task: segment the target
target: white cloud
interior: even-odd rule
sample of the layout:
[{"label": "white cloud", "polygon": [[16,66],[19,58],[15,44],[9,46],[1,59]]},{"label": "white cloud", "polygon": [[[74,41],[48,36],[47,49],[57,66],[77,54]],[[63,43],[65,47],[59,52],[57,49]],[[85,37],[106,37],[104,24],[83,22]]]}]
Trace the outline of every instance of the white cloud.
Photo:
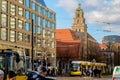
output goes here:
[{"label": "white cloud", "polygon": [[69,14],[73,16],[73,14],[78,4],[76,0],[60,0],[57,2],[59,3],[55,5],[58,7],[60,7],[67,11]]},{"label": "white cloud", "polygon": [[[93,22],[99,21],[99,24],[101,24],[103,29],[112,29],[112,31],[116,32],[120,31],[120,0],[85,0],[81,3],[84,13],[84,17],[85,15],[86,22],[91,23],[95,23]],[[69,13],[70,13],[70,16],[72,13],[72,17],[75,13],[74,12],[77,7],[78,3],[77,0],[59,0],[57,6],[57,7],[61,7]],[[106,27],[107,23],[111,23],[111,24]]]},{"label": "white cloud", "polygon": [[[106,30],[110,30],[111,28],[111,31],[116,32],[120,31],[120,23],[119,25],[120,21],[120,9],[119,11],[120,7],[120,0],[113,0],[109,2],[104,0],[103,3],[101,0],[97,0],[99,1],[99,4],[95,6],[95,5],[92,4],[90,5],[85,4],[87,3],[85,2],[84,1],[84,5],[87,5],[87,6],[84,7],[84,9],[88,8],[93,6],[97,8],[92,9],[94,10],[88,11],[86,9],[85,13],[85,17],[87,22],[92,23],[96,22],[97,20],[98,22],[98,23],[102,25],[102,28]],[[109,25],[106,23],[111,23]],[[91,0],[89,1],[93,1],[95,0]]]}]

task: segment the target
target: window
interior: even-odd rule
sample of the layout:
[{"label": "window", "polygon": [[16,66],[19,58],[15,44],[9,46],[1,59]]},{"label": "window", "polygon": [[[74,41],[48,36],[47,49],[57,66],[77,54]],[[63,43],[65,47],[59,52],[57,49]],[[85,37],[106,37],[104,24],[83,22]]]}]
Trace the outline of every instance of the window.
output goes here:
[{"label": "window", "polygon": [[18,10],[18,14],[21,16],[23,16],[23,8],[20,8],[19,6]]},{"label": "window", "polygon": [[33,33],[36,34],[36,26],[34,26],[33,29]]},{"label": "window", "polygon": [[49,24],[51,24],[49,20],[48,23],[48,27],[50,28],[51,25]]},{"label": "window", "polygon": [[45,17],[46,15],[46,11],[43,7],[42,12],[42,13]]},{"label": "window", "polygon": [[51,13],[49,11],[48,14],[48,18],[50,18]]},{"label": "window", "polygon": [[2,0],[2,11],[7,12],[7,1],[6,0]]},{"label": "window", "polygon": [[43,28],[43,19],[42,17],[40,23]]},{"label": "window", "polygon": [[26,22],[25,25],[25,29],[26,31],[30,31],[30,23]]},{"label": "window", "polygon": [[79,17],[79,14],[76,16]]},{"label": "window", "polygon": [[6,28],[1,28],[0,31],[0,36],[1,40],[7,40],[7,33],[8,33]]},{"label": "window", "polygon": [[52,29],[55,30],[55,24],[52,23]]},{"label": "window", "polygon": [[43,38],[45,38],[45,30],[43,30]]},{"label": "window", "polygon": [[55,45],[53,40],[52,44],[52,48],[54,48]]},{"label": "window", "polygon": [[28,42],[29,44],[30,40],[30,35],[25,34],[24,37],[25,42]]},{"label": "window", "polygon": [[37,28],[37,33],[40,33],[40,27]]},{"label": "window", "polygon": [[52,33],[52,38],[55,38],[55,33]]},{"label": "window", "polygon": [[52,20],[55,20],[55,16],[56,15],[52,14]]},{"label": "window", "polygon": [[25,13],[25,18],[30,19],[30,12],[26,10]]},{"label": "window", "polygon": [[12,31],[11,29],[10,34],[10,40],[11,42],[15,42],[15,31]]},{"label": "window", "polygon": [[40,17],[38,17],[38,26],[40,26]]},{"label": "window", "polygon": [[10,17],[10,28],[15,28],[16,21],[15,18]]},{"label": "window", "polygon": [[120,67],[116,67],[118,68],[115,68],[115,74],[120,74]]},{"label": "window", "polygon": [[39,5],[38,7],[38,11],[40,14],[41,11],[41,7]]},{"label": "window", "polygon": [[36,23],[36,18],[35,14],[32,14],[32,18],[34,23]]},{"label": "window", "polygon": [[43,19],[43,26],[44,30],[46,26],[46,21],[47,20]]},{"label": "window", "polygon": [[18,32],[17,39],[18,41],[22,41],[23,40],[22,33]]},{"label": "window", "polygon": [[30,7],[30,0],[25,0],[26,2],[25,3],[26,7]]},{"label": "window", "polygon": [[11,15],[15,15],[16,14],[15,9],[16,9],[15,5],[11,4],[10,7],[11,7],[10,10]]},{"label": "window", "polygon": [[47,44],[49,45],[47,46],[50,46],[51,42],[49,40]]},{"label": "window", "polygon": [[80,20],[77,20],[77,24],[80,24]]},{"label": "window", "polygon": [[22,30],[23,22],[22,20],[18,20],[18,28],[21,28]]},{"label": "window", "polygon": [[1,22],[2,26],[7,26],[7,20],[8,20],[6,15],[5,14],[1,14]]},{"label": "window", "polygon": [[35,10],[36,10],[36,5],[33,1],[32,3],[32,9]]},{"label": "window", "polygon": [[50,38],[51,37],[50,32],[49,30],[48,32],[48,38]]}]

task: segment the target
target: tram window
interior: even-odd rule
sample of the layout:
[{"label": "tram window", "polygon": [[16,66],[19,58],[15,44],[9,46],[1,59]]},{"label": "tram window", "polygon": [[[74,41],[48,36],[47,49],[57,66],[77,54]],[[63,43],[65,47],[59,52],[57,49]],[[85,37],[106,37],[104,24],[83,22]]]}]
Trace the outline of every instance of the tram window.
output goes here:
[{"label": "tram window", "polygon": [[79,66],[79,64],[73,64],[73,70],[78,70]]}]

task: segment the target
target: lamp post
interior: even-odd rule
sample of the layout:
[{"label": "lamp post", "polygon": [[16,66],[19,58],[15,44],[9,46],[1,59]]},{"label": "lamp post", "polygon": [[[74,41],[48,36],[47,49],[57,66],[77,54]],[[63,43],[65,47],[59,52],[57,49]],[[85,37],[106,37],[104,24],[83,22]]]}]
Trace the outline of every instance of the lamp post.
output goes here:
[{"label": "lamp post", "polygon": [[32,22],[31,33],[31,49],[32,47],[31,52],[31,58],[32,66],[32,70],[34,70],[34,55],[33,50],[34,52],[33,40],[33,20],[32,18]]}]

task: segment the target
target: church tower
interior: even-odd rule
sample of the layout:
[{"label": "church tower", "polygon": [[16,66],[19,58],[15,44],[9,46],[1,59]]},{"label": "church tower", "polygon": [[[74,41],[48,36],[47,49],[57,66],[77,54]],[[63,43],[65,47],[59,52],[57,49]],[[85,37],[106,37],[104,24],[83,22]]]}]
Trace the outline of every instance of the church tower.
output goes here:
[{"label": "church tower", "polygon": [[74,22],[72,26],[72,30],[78,32],[87,32],[87,28],[85,22],[83,10],[81,9],[81,5],[79,4],[77,9],[76,10],[75,15]]},{"label": "church tower", "polygon": [[87,45],[88,40],[87,33],[87,27],[85,23],[84,14],[82,8],[81,10],[81,5],[79,4],[76,10],[75,15],[74,21],[72,26],[72,30],[75,32],[76,38],[77,39],[81,40],[82,44],[82,54],[80,53],[82,56],[82,60],[87,60],[88,55],[87,57],[87,50],[88,52],[87,48],[88,50]]}]

